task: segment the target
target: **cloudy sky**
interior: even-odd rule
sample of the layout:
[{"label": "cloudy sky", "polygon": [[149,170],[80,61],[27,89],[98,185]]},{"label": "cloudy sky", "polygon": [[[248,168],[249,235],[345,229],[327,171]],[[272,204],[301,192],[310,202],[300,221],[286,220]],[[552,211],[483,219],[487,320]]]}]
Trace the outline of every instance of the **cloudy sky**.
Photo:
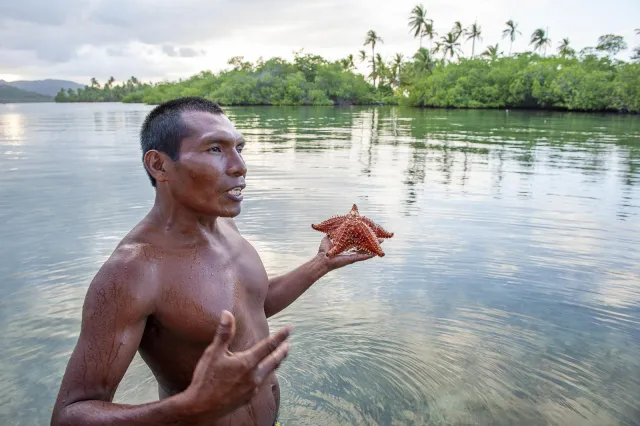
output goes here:
[{"label": "cloudy sky", "polygon": [[[361,50],[366,31],[374,28],[385,42],[378,49],[387,59],[397,52],[410,56],[418,47],[418,41],[411,37],[407,24],[409,12],[421,0],[179,0],[1,0],[0,5],[0,79],[11,80],[22,79],[61,78],[87,83],[92,76],[104,81],[112,74],[119,82],[133,75],[144,80],[170,80],[189,76],[205,69],[216,71],[226,67],[227,58],[238,55],[250,60],[275,56],[291,58],[295,49],[336,59]],[[423,2],[439,33],[447,32],[457,19],[467,26],[477,20],[482,28],[483,39],[478,49],[500,41],[501,50],[508,51],[508,41],[501,38],[504,22],[514,18],[523,34],[514,44],[514,51],[525,50],[532,31],[539,27],[548,28],[555,48],[562,37],[569,37],[575,48],[595,45],[598,36],[607,32],[625,36],[630,48],[619,57],[627,58],[632,47],[640,44],[640,38],[632,31],[640,26],[640,0],[539,0],[532,2],[517,0],[437,0]],[[470,52],[472,43],[467,43],[465,51]]]}]

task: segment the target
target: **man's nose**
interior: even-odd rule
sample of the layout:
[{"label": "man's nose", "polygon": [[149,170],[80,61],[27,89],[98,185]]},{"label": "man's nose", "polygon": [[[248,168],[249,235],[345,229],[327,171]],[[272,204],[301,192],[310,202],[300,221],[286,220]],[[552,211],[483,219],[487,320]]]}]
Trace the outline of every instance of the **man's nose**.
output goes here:
[{"label": "man's nose", "polygon": [[228,165],[227,173],[232,176],[237,177],[246,175],[247,171],[246,165],[242,157],[239,153],[235,152],[233,153]]}]

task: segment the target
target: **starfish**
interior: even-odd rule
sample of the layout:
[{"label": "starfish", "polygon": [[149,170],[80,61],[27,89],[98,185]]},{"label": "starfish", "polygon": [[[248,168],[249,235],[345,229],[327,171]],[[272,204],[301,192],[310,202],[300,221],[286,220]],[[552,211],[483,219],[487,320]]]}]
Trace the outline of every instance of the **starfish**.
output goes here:
[{"label": "starfish", "polygon": [[313,229],[327,234],[333,242],[333,246],[326,255],[332,257],[353,248],[357,248],[366,252],[383,257],[385,254],[382,250],[378,241],[379,238],[391,238],[394,234],[386,231],[379,225],[375,223],[370,219],[360,215],[357,206],[354,204],[350,212],[346,215],[334,216],[318,224],[311,224]]}]

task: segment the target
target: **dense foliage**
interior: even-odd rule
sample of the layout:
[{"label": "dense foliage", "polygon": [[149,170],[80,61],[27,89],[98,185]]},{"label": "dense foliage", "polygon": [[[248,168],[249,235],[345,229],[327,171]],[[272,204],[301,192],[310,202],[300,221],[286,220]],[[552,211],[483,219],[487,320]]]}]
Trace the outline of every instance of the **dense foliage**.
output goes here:
[{"label": "dense foliage", "polygon": [[94,77],[91,82],[91,86],[85,86],[84,88],[61,90],[55,97],[55,102],[120,102],[127,95],[152,86],[149,84],[141,83],[136,77],[132,77],[125,82],[119,85],[114,85],[115,80],[112,76],[102,87]]},{"label": "dense foliage", "polygon": [[223,105],[323,105],[346,104],[371,104],[380,100],[379,92],[360,75],[346,69],[338,62],[330,62],[318,56],[297,54],[293,63],[279,58],[273,58],[265,62],[260,61],[256,64],[245,62],[240,57],[232,58],[229,62],[234,68],[215,74],[208,72],[202,72],[186,80],[175,83],[161,83],[123,97],[123,102],[141,102],[155,104],[177,97],[195,95],[211,99]]},{"label": "dense foliage", "polygon": [[[425,8],[420,4],[411,11],[409,26],[414,37],[420,39],[420,47],[411,59],[397,53],[391,60],[384,59],[379,50],[384,41],[373,29],[367,32],[363,45],[371,51],[359,50],[358,61],[369,65],[371,71],[366,77],[356,71],[354,55],[335,61],[330,61],[316,55],[296,53],[292,62],[279,58],[253,63],[244,61],[243,57],[235,57],[229,60],[230,69],[214,73],[205,71],[181,81],[143,84],[133,77],[119,86],[114,86],[113,76],[102,88],[95,79],[84,89],[62,91],[55,97],[58,102],[92,102],[115,101],[156,104],[182,96],[201,96],[225,105],[306,105],[401,104],[420,107],[471,108],[516,108],[640,112],[640,47],[635,47],[630,64],[614,58],[629,47],[621,35],[609,34],[600,36],[595,47],[587,47],[577,53],[567,37],[557,44],[557,56],[546,54],[553,46],[547,30],[540,28],[534,30],[529,40],[534,52],[510,53],[514,40],[522,35],[517,23],[511,20],[506,22],[501,38],[509,40],[509,53],[505,56],[498,43],[487,46],[482,54],[477,48],[482,40],[482,28],[476,21],[466,28],[458,20],[446,34],[438,36]],[[471,58],[463,58],[461,45],[471,42]],[[430,42],[430,50],[422,46],[424,37]]]},{"label": "dense foliage", "polygon": [[352,72],[344,62],[330,62],[320,57],[311,55],[297,56],[293,64],[277,57],[254,65],[239,58],[232,59],[233,69],[218,73],[202,72],[186,80],[174,83],[141,84],[134,77],[119,87],[108,83],[101,88],[97,82],[85,89],[62,91],[55,99],[59,102],[92,102],[117,101],[156,104],[181,96],[202,96],[216,101],[223,105],[322,105],[396,103],[421,107],[564,109],[568,110],[640,112],[640,63],[626,63],[592,55],[581,57],[544,57],[528,53],[504,57],[488,55],[486,59],[462,59],[457,62],[433,59],[428,50],[421,48],[411,61],[399,62],[396,67],[380,62],[377,69],[378,86],[374,87],[359,74]]},{"label": "dense foliage", "polygon": [[614,62],[607,58],[600,58],[590,55],[580,60],[576,58],[549,57],[545,58],[530,54],[522,54],[515,57],[506,57],[490,60],[472,59],[435,67],[432,73],[417,79],[408,92],[407,105],[431,107],[484,108],[532,108],[601,111],[607,110],[629,112],[640,112],[640,64]]}]

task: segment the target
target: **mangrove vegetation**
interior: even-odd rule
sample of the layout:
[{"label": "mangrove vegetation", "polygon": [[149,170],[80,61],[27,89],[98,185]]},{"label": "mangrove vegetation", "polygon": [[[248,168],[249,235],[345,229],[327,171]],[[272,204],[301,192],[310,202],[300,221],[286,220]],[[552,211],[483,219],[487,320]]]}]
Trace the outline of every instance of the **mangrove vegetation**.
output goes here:
[{"label": "mangrove vegetation", "polygon": [[[155,104],[181,96],[202,96],[224,105],[403,105],[419,107],[556,109],[578,111],[599,111],[640,112],[640,46],[635,47],[629,61],[619,60],[618,55],[629,48],[627,42],[620,35],[606,34],[594,40],[594,46],[576,51],[568,38],[552,42],[547,29],[536,28],[528,38],[530,51],[513,52],[513,42],[524,36],[518,23],[511,20],[505,22],[501,40],[483,47],[483,29],[480,23],[474,22],[466,26],[457,20],[445,34],[438,34],[424,7],[418,4],[410,13],[408,23],[410,35],[418,40],[419,48],[410,58],[398,53],[384,53],[384,37],[372,29],[366,33],[359,51],[337,61],[301,51],[295,52],[292,61],[277,57],[251,62],[239,56],[228,59],[228,68],[217,72],[203,71],[187,79],[174,82],[142,82],[133,77],[117,85],[113,76],[102,85],[94,78],[89,86],[75,90],[61,90],[55,98],[56,102],[121,102]],[[470,42],[471,54],[465,58],[461,47]],[[367,73],[358,72],[357,65],[366,65]],[[640,39],[640,28],[634,31]]]}]

